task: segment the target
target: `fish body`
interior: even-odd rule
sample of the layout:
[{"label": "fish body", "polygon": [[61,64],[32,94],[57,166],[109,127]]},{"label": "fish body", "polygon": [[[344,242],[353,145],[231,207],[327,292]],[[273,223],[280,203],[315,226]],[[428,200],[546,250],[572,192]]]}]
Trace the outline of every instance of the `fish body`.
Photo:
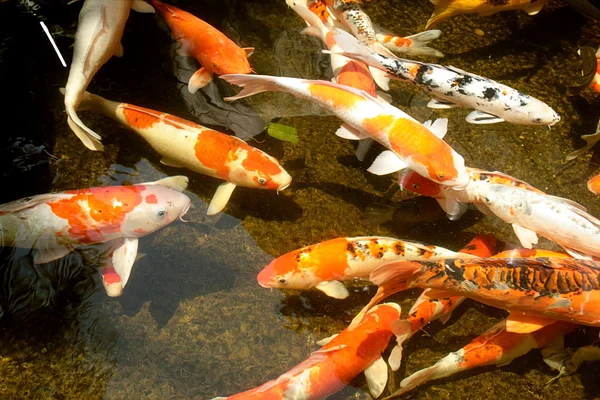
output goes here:
[{"label": "fish body", "polygon": [[596,72],[594,76],[590,85],[591,89],[596,92],[600,92],[600,48],[599,48],[596,53]]},{"label": "fish body", "polygon": [[45,263],[61,258],[77,247],[101,243],[112,243],[112,264],[122,281],[120,289],[126,284],[137,254],[138,239],[159,229],[182,217],[190,207],[190,199],[181,192],[187,185],[187,177],[177,176],[154,182],[129,186],[108,186],[38,195],[0,205],[0,229],[2,245],[33,249],[34,263]]},{"label": "fish body", "polygon": [[430,42],[438,38],[441,34],[441,30],[429,30],[405,37],[395,36],[377,32],[376,37],[379,43],[389,50],[393,52],[403,53],[416,56],[423,56],[444,57],[443,53],[435,49],[428,46]]},{"label": "fish body", "polygon": [[517,10],[524,10],[530,15],[536,15],[549,0],[506,0],[500,1],[478,0],[429,0],[434,4],[435,9],[431,17],[426,24],[426,30],[455,15],[471,13],[477,13],[482,16],[488,16],[502,11]]},{"label": "fish body", "polygon": [[231,101],[265,91],[282,91],[315,102],[341,118],[345,123],[336,134],[342,137],[357,140],[368,138],[374,139],[390,150],[381,154],[369,170],[378,174],[392,173],[406,166],[436,182],[455,188],[461,188],[468,183],[468,174],[464,166],[464,159],[440,138],[446,130],[447,120],[440,120],[424,125],[400,110],[367,94],[345,86],[324,81],[307,80],[291,78],[255,75],[226,75],[221,77],[233,84],[245,87],[238,95],[225,99]]},{"label": "fish body", "polygon": [[212,215],[221,211],[226,205],[235,187],[240,186],[260,189],[283,190],[289,186],[292,178],[283,168],[276,159],[236,137],[225,134],[169,114],[129,104],[110,101],[99,96],[86,93],[82,106],[89,110],[102,113],[136,132],[162,156],[161,162],[166,165],[176,167],[184,167],[190,170],[227,181],[219,187],[209,206],[208,214]]},{"label": "fish body", "polygon": [[86,0],[80,10],[74,45],[73,56],[66,86],[64,103],[68,117],[67,121],[73,131],[89,150],[103,150],[97,134],[83,124],[77,115],[76,111],[90,82],[101,67],[114,55],[122,55],[123,51],[121,40],[126,22],[132,6],[136,7],[136,11],[152,12],[151,7],[147,6],[150,10],[144,9],[144,1],[123,0],[119,1],[109,0]]},{"label": "fish body", "polygon": [[[491,306],[507,310],[511,313],[509,317],[514,323],[510,331],[530,332],[550,323],[554,320],[561,320],[578,324],[593,326],[600,326],[600,284],[598,280],[600,273],[599,265],[594,261],[560,257],[540,257],[536,258],[520,258],[458,259],[435,262],[405,261],[389,263],[375,270],[370,277],[371,282],[380,285],[396,281],[399,291],[409,287],[431,288],[430,297],[442,297],[462,295]],[[528,318],[532,321],[522,321]]]},{"label": "fish body", "polygon": [[364,46],[350,35],[342,30],[338,29],[335,35],[336,42],[344,51],[340,54],[363,62],[370,66],[384,70],[390,75],[400,80],[410,82],[424,90],[434,98],[427,106],[434,108],[448,108],[459,106],[476,109],[467,116],[467,122],[478,124],[487,124],[505,121],[516,124],[529,125],[542,125],[551,126],[560,121],[560,116],[549,106],[543,102],[508,86],[484,77],[467,72],[454,67],[431,64],[382,55]]},{"label": "fish body", "polygon": [[597,195],[600,195],[600,174],[598,174],[588,180],[587,185],[588,190]]},{"label": "fish body", "polygon": [[386,237],[352,237],[333,239],[299,249],[285,254],[274,260],[260,272],[257,279],[261,286],[271,288],[307,290],[314,287],[335,298],[345,298],[349,295],[347,290],[340,281],[346,281],[356,279],[366,279],[372,271],[379,266],[391,261],[402,259],[434,260],[447,258],[468,257],[467,253],[458,253],[441,247],[433,246]]},{"label": "fish body", "polygon": [[463,348],[446,356],[430,367],[418,371],[401,381],[399,390],[389,397],[399,396],[426,382],[451,376],[463,371],[490,365],[504,366],[533,349],[546,346],[557,337],[571,332],[575,329],[575,325],[564,322],[556,322],[532,333],[521,334],[507,331],[507,321],[503,320],[473,340]]},{"label": "fish body", "polygon": [[387,366],[381,357],[381,353],[385,350],[392,335],[390,324],[400,316],[400,307],[393,303],[386,303],[375,308],[370,312],[356,329],[343,331],[319,350],[311,354],[309,358],[282,375],[277,379],[266,383],[254,389],[227,397],[231,400],[238,399],[323,399],[335,393],[343,388],[360,373],[364,370],[371,393],[375,399],[381,394],[387,382]]},{"label": "fish body", "polygon": [[191,14],[173,6],[165,4],[157,0],[149,1],[161,15],[170,28],[174,39],[180,43],[178,54],[184,56],[192,56],[203,66],[193,74],[189,81],[188,86],[190,93],[194,93],[212,81],[213,74],[219,75],[237,73],[246,74],[253,72],[247,59],[254,49],[250,48],[242,49],[217,29]]}]

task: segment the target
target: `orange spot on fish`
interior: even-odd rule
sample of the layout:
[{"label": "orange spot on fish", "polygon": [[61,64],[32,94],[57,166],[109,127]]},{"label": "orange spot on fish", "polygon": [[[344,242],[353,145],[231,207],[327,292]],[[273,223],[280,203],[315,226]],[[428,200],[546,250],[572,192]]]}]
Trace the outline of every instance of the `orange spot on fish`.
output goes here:
[{"label": "orange spot on fish", "polygon": [[349,109],[359,102],[365,100],[364,98],[356,94],[347,91],[335,86],[323,84],[309,84],[309,90],[314,98],[330,105],[336,109]]},{"label": "orange spot on fish", "polygon": [[311,11],[316,15],[318,16],[320,20],[324,23],[327,23],[329,18],[329,12],[324,2],[319,0],[309,6],[310,11]]},{"label": "orange spot on fish", "polygon": [[587,184],[588,189],[593,193],[597,195],[600,195],[600,173],[589,180]]},{"label": "orange spot on fish", "polygon": [[145,198],[146,203],[151,204],[157,204],[158,202],[157,196],[155,194],[151,194]]},{"label": "orange spot on fish", "polygon": [[230,169],[228,163],[236,159],[237,157],[236,153],[243,143],[234,137],[212,130],[206,130],[198,134],[198,138],[194,147],[196,158],[205,166],[216,171],[216,175],[223,179],[227,179],[229,175]]},{"label": "orange spot on fish", "polygon": [[[268,178],[275,176],[283,171],[276,161],[260,151],[249,146],[245,146],[247,152],[246,157],[242,162],[244,169],[248,171],[256,171],[260,177],[267,178],[267,183],[263,187],[270,189],[277,189],[279,185]],[[254,179],[258,183],[259,176],[255,176]]]},{"label": "orange spot on fish", "polygon": [[128,104],[124,104],[126,105],[122,105],[122,112],[127,122],[131,127],[141,129],[146,129],[151,127],[156,123],[160,122],[160,118],[156,115],[156,111]]},{"label": "orange spot on fish", "polygon": [[376,94],[376,90],[375,83],[369,70],[365,64],[354,61],[350,61],[342,67],[337,76],[337,82],[340,84],[353,87],[359,90],[363,90],[375,98]]},{"label": "orange spot on fish", "polygon": [[409,71],[409,75],[414,78],[417,74],[420,68],[421,67],[417,64],[414,64],[410,66]]},{"label": "orange spot on fish", "polygon": [[382,114],[378,116],[371,118],[365,118],[362,124],[364,129],[368,132],[372,133],[376,133],[384,131],[390,127],[393,123],[396,118],[392,115]]},{"label": "orange spot on fish", "polygon": [[146,232],[145,230],[141,228],[138,228],[133,231],[136,233],[141,234],[145,234]]},{"label": "orange spot on fish", "polygon": [[103,279],[106,284],[111,284],[120,283],[121,279],[114,268],[112,267],[104,267],[102,273]]},{"label": "orange spot on fish", "polygon": [[326,35],[325,40],[327,47],[330,48],[336,44],[334,33],[332,31],[328,31]]}]

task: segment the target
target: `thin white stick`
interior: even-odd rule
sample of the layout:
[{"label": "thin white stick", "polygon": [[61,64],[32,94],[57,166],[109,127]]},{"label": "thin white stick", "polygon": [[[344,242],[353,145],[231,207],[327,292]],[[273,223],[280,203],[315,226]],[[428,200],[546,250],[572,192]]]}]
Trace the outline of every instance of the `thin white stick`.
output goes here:
[{"label": "thin white stick", "polygon": [[47,27],[43,21],[40,21],[42,28],[46,34],[52,45],[55,51],[58,56],[63,67],[67,67],[67,65],[55,42],[49,31]]}]

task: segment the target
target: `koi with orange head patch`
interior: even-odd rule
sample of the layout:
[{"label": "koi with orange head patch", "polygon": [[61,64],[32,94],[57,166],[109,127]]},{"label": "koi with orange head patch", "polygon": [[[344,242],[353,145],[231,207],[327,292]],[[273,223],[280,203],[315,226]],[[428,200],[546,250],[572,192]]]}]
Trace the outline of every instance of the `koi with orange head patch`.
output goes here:
[{"label": "koi with orange head patch", "polygon": [[464,159],[442,140],[447,128],[447,119],[439,119],[434,122],[428,121],[423,125],[402,111],[365,93],[349,87],[328,82],[280,77],[256,75],[225,75],[221,77],[229,82],[244,87],[238,95],[225,99],[231,101],[266,91],[282,91],[315,102],[335,114],[344,121],[344,125],[335,134],[344,138],[358,140],[368,138],[374,139],[389,149],[378,157],[369,169],[370,172],[381,175],[391,173],[407,167],[434,181],[456,189],[462,188],[468,184],[469,178],[464,163]]},{"label": "koi with orange head patch", "polygon": [[188,178],[182,176],[175,176],[157,181],[130,186],[118,186],[100,187],[39,195],[0,205],[0,237],[2,245],[33,249],[33,263],[46,263],[63,257],[76,247],[101,243],[110,243],[112,248],[110,254],[110,268],[104,268],[103,282],[110,296],[119,296],[127,282],[137,255],[138,239],[159,229],[184,216],[190,206],[190,199],[181,192],[187,187]]},{"label": "koi with orange head patch", "polygon": [[[275,380],[270,381],[254,389],[227,397],[227,399],[323,399],[341,390],[360,373],[364,371],[369,389],[373,399],[379,397],[386,386],[388,375],[387,366],[380,355],[386,348],[392,335],[389,325],[400,317],[400,307],[394,303],[386,303],[374,308],[352,332],[347,329],[338,334],[319,343],[327,342],[322,348],[311,354],[309,358],[285,373]],[[213,400],[226,398],[220,397]]]},{"label": "koi with orange head patch", "polygon": [[305,247],[285,254],[274,260],[260,272],[257,278],[261,286],[271,288],[307,290],[314,287],[335,298],[342,299],[348,296],[348,291],[340,281],[368,278],[369,274],[379,266],[391,261],[401,259],[433,260],[447,258],[468,257],[466,253],[459,253],[440,247],[428,245],[385,237],[354,237],[352,238],[338,238]]},{"label": "koi with orange head patch", "polygon": [[235,73],[247,74],[253,72],[247,58],[253,52],[254,48],[241,48],[217,29],[191,14],[173,6],[165,4],[157,0],[148,0],[162,16],[171,29],[173,37],[179,42],[180,46],[176,53],[183,56],[192,56],[203,66],[193,74],[188,83],[188,89],[192,94],[212,81],[213,73],[218,75]]},{"label": "koi with orange head patch", "polygon": [[575,330],[576,325],[565,322],[555,322],[541,329],[531,333],[515,333],[507,331],[507,321],[503,320],[473,340],[463,348],[446,356],[430,367],[418,371],[401,381],[399,390],[387,398],[397,397],[429,381],[448,377],[467,370],[490,365],[504,366],[509,364],[516,358],[528,353],[530,350],[547,346],[557,337],[567,334]]},{"label": "koi with orange head patch", "polygon": [[169,114],[129,104],[114,102],[86,92],[82,105],[86,109],[104,114],[136,132],[145,140],[162,156],[161,163],[173,167],[182,167],[206,175],[227,181],[220,185],[210,203],[207,214],[212,215],[224,209],[235,188],[239,186],[280,191],[288,187],[291,182],[291,177],[283,168],[276,159],[238,138],[202,126]]}]

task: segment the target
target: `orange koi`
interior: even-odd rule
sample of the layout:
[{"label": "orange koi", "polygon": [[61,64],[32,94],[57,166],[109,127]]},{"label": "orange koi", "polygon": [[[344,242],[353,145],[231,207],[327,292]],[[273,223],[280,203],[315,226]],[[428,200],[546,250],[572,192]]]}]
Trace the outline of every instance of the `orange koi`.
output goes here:
[{"label": "orange koi", "polygon": [[270,381],[254,389],[227,397],[227,399],[322,399],[337,392],[342,389],[359,374],[364,371],[371,394],[376,398],[382,393],[387,382],[388,374],[387,367],[380,354],[385,350],[392,335],[389,325],[400,317],[400,307],[394,303],[387,303],[374,308],[352,332],[347,329],[332,338],[319,350],[311,354],[309,358],[282,375],[278,379]]},{"label": "orange koi", "polygon": [[588,190],[597,195],[600,195],[600,174],[598,174],[588,180],[587,185]]},{"label": "orange koi", "polygon": [[189,13],[170,5],[165,4],[157,0],[149,0],[156,10],[158,10],[172,31],[172,36],[181,44],[177,52],[180,56],[192,56],[203,66],[192,75],[188,83],[189,93],[194,93],[212,81],[213,74],[219,75],[236,73],[247,74],[252,72],[248,59],[254,50],[253,48],[241,48],[221,32],[207,23]]}]

